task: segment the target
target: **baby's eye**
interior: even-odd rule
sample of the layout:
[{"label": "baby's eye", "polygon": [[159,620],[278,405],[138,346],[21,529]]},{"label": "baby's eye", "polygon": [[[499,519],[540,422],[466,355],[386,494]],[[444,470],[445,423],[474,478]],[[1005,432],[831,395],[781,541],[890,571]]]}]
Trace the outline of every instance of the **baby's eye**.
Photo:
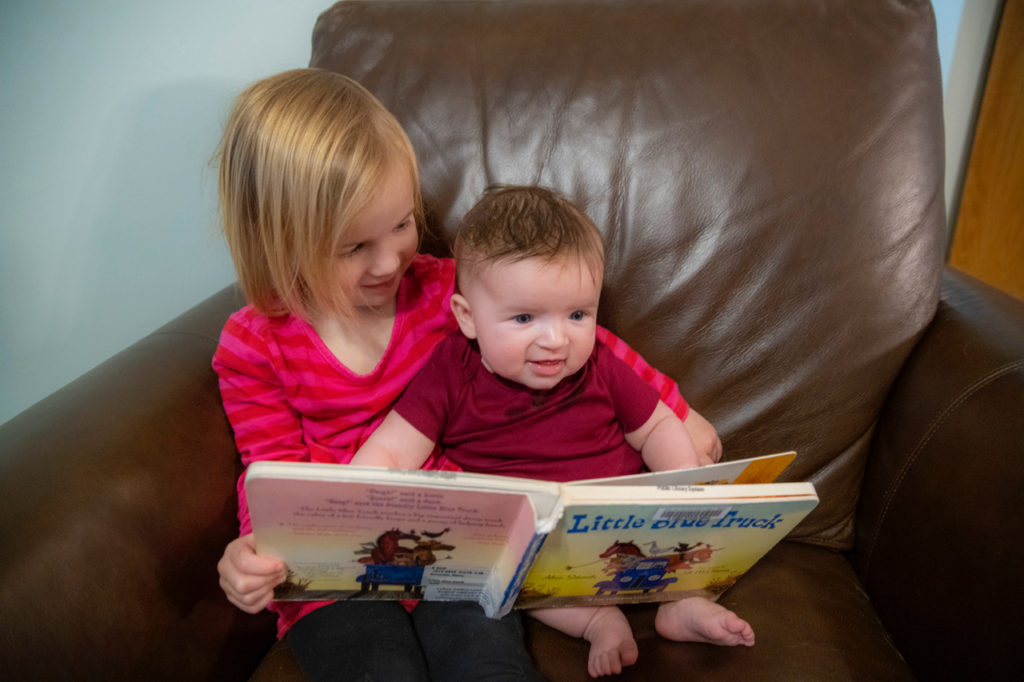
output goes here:
[{"label": "baby's eye", "polygon": [[410,218],[397,225],[395,229],[396,232],[402,231],[411,227],[415,222]]},{"label": "baby's eye", "polygon": [[529,323],[532,319],[532,315],[523,313],[516,315],[513,319],[516,323],[520,324],[524,324]]},{"label": "baby's eye", "polygon": [[582,321],[586,317],[586,313],[581,310],[577,310],[570,314],[570,319],[574,321]]},{"label": "baby's eye", "polygon": [[346,258],[351,257],[355,255],[360,252],[363,248],[363,243],[358,243],[358,244],[347,246],[342,249],[338,254],[338,258]]}]

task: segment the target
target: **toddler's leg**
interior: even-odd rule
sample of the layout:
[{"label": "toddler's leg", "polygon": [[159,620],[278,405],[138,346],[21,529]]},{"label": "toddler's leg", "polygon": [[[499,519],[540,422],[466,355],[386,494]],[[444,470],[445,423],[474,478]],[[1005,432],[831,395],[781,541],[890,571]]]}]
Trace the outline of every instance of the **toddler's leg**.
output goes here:
[{"label": "toddler's leg", "polygon": [[752,627],[733,612],[718,604],[703,598],[696,597],[661,604],[656,615],[655,626],[660,635],[671,640],[709,643],[724,646],[753,646],[755,638]]},{"label": "toddler's leg", "polygon": [[536,609],[528,611],[534,618],[566,634],[585,639],[591,644],[588,660],[588,672],[593,677],[620,673],[623,667],[633,665],[638,657],[638,648],[626,616],[616,607],[607,606],[603,607],[591,607]]},{"label": "toddler's leg", "polygon": [[543,677],[536,668],[526,648],[520,612],[514,611],[500,619],[492,619],[485,616],[482,608],[474,602],[454,601],[450,602],[420,602],[412,612],[412,619],[429,666],[431,679],[447,682],[475,682],[483,680],[514,682],[543,682]]},{"label": "toddler's leg", "polygon": [[427,665],[409,614],[398,602],[341,601],[316,610],[299,620],[285,637],[307,678],[313,681],[346,680],[405,680],[427,682],[430,678]]}]

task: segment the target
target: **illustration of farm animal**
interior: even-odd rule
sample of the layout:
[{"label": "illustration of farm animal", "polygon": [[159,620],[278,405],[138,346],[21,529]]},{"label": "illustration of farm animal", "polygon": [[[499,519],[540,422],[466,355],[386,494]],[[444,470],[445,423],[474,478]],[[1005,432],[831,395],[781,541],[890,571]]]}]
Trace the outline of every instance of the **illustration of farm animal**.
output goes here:
[{"label": "illustration of farm animal", "polygon": [[658,555],[666,553],[671,550],[659,546],[656,541],[647,542],[642,545],[648,548],[648,555],[653,556]]},{"label": "illustration of farm animal", "polygon": [[[414,531],[406,533],[395,528],[382,534],[372,543],[363,543],[355,553],[364,555],[357,560],[366,566],[364,574],[355,578],[360,584],[362,593],[379,591],[382,586],[400,585],[402,590],[415,598],[422,597],[424,568],[439,561],[435,552],[453,550],[456,546],[445,543],[438,539],[451,529],[446,528],[438,532],[423,531],[422,536]],[[399,544],[403,540],[413,540],[416,544],[412,546]]]},{"label": "illustration of farm animal", "polygon": [[447,527],[442,530],[438,532],[433,532],[425,530],[421,531],[421,535],[434,539],[438,538],[451,530]]},{"label": "illustration of farm animal", "polygon": [[646,556],[640,548],[633,541],[621,542],[617,540],[598,556],[602,559],[607,559],[604,570],[606,574],[612,575],[628,569],[637,560]]},{"label": "illustration of farm animal", "polygon": [[420,539],[409,553],[402,553],[397,555],[394,563],[401,565],[406,565],[427,566],[436,563],[438,557],[433,553],[436,551],[450,551],[455,549],[454,545],[446,544],[436,539],[424,540]]},{"label": "illustration of farm animal", "polygon": [[436,562],[437,558],[434,553],[436,551],[452,551],[456,547],[433,539],[428,541],[421,540],[413,550],[413,555],[418,565],[430,565]]},{"label": "illustration of farm animal", "polygon": [[420,541],[420,536],[413,533],[407,533],[394,528],[378,536],[374,545],[370,550],[370,556],[358,558],[359,562],[365,564],[394,564],[399,563],[398,557],[411,554],[414,548],[399,545],[401,540],[407,540]]},{"label": "illustration of farm animal", "polygon": [[668,570],[673,571],[692,568],[692,564],[705,563],[710,560],[714,552],[722,548],[714,548],[707,544],[702,542],[698,542],[692,547],[686,543],[680,543],[672,550],[676,553],[671,556],[671,560],[669,564]]}]

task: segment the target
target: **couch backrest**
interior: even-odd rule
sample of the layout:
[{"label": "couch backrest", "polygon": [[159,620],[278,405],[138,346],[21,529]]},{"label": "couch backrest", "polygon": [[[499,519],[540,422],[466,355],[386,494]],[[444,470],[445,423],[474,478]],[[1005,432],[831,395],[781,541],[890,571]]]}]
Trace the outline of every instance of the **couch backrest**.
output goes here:
[{"label": "couch backrest", "polygon": [[433,229],[446,238],[485,188],[492,183],[538,183],[559,190],[583,205],[605,234],[609,255],[601,320],[682,385],[684,395],[720,429],[729,458],[794,448],[801,454],[785,478],[814,480],[823,503],[797,532],[805,540],[840,547],[848,545],[861,472],[879,406],[907,353],[934,312],[943,244],[941,89],[932,10],[929,0],[784,0],[513,2],[341,2],[322,14],[314,31],[312,65],[345,73],[367,85],[401,120],[417,149]]}]

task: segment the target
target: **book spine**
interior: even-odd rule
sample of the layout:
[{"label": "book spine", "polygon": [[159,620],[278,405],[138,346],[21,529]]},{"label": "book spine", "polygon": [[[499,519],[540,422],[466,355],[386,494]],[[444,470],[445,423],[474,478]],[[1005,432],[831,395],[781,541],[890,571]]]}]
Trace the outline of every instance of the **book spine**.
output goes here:
[{"label": "book spine", "polygon": [[493,618],[500,618],[506,615],[512,610],[529,570],[547,537],[548,533],[536,533],[529,544],[520,561],[511,580],[505,590],[502,601]]}]

